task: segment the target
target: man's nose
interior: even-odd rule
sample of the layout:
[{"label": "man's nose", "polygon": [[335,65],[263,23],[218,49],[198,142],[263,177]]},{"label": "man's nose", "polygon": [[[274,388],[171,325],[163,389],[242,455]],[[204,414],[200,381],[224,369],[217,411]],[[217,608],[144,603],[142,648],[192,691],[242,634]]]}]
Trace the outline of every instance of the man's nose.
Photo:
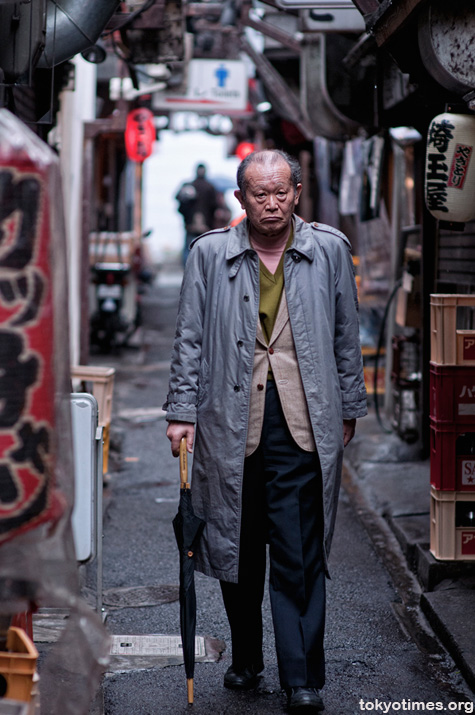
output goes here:
[{"label": "man's nose", "polygon": [[269,194],[267,198],[267,204],[266,208],[270,210],[275,210],[277,207],[277,201],[275,196],[271,194]]}]

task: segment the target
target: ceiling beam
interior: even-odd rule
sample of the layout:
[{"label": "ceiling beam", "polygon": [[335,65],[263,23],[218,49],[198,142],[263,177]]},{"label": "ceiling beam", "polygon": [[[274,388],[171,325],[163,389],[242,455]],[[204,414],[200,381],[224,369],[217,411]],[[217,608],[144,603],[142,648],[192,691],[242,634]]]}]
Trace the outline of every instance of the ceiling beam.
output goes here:
[{"label": "ceiling beam", "polygon": [[265,56],[264,54],[257,52],[249,42],[242,40],[242,48],[248,55],[256,66],[257,72],[271,98],[271,101],[278,114],[296,125],[306,140],[313,140],[315,136],[315,132],[306,114],[303,110],[298,99],[294,94],[285,81],[276,69]]},{"label": "ceiling beam", "polygon": [[250,17],[249,12],[247,12],[241,20],[243,25],[250,27],[275,40],[284,46],[293,51],[298,55],[300,54],[301,44],[301,33],[297,33],[296,35],[291,35],[280,28],[262,20]]},{"label": "ceiling beam", "polygon": [[205,3],[187,3],[184,7],[185,12],[186,16],[193,17],[211,15],[220,15],[223,11],[223,4],[218,2],[212,3],[213,2]]},{"label": "ceiling beam", "polygon": [[379,4],[378,0],[353,0],[353,3],[363,16],[375,12],[379,8]]},{"label": "ceiling beam", "polygon": [[[378,46],[384,46],[387,41],[391,39],[393,35],[399,31],[410,21],[411,17],[418,7],[424,0],[383,0],[378,9],[365,17],[367,31],[374,37]],[[371,0],[353,0],[358,9],[360,4],[373,2]]]}]

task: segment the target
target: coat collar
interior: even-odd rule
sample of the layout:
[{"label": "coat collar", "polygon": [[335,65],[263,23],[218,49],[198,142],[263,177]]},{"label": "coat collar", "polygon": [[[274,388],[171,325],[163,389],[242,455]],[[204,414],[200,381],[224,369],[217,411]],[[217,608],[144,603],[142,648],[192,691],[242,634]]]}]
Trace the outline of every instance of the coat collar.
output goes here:
[{"label": "coat collar", "polygon": [[[248,227],[249,223],[246,217],[234,229],[229,237],[226,253],[226,259],[233,262],[229,275],[232,277],[237,273],[247,252],[253,250],[250,244],[248,234]],[[290,250],[298,253],[305,257],[310,261],[313,261],[315,249],[315,242],[311,231],[305,229],[310,228],[308,224],[295,214],[293,215],[294,227],[294,239]]]}]

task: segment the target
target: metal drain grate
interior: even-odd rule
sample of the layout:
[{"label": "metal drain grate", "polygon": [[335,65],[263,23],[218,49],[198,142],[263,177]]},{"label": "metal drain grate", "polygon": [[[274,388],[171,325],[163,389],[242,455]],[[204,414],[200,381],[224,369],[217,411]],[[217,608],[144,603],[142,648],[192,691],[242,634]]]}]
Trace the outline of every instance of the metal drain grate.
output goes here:
[{"label": "metal drain grate", "polygon": [[124,608],[153,606],[177,601],[179,597],[179,585],[159,585],[156,586],[125,587],[105,590],[103,594],[103,603],[109,607],[114,608]]}]

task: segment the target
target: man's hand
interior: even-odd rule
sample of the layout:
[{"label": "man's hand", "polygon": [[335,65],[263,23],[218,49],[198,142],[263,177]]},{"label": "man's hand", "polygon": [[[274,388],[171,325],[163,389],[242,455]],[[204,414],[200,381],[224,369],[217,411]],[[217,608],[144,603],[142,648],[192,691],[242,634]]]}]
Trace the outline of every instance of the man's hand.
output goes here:
[{"label": "man's hand", "polygon": [[343,419],[343,434],[344,448],[351,441],[355,433],[356,419]]},{"label": "man's hand", "polygon": [[193,448],[195,428],[193,423],[174,421],[170,421],[167,430],[166,434],[171,443],[171,448],[173,456],[178,457],[180,444],[182,438],[185,437],[187,444],[187,451],[191,453]]}]

